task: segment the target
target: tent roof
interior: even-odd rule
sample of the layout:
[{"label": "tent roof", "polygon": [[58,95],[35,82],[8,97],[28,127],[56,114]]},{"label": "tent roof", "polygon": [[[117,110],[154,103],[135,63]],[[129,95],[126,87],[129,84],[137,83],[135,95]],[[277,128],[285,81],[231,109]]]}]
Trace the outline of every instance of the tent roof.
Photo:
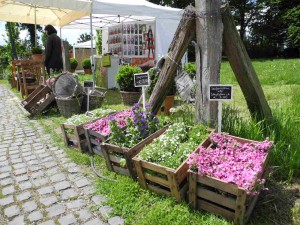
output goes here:
[{"label": "tent roof", "polygon": [[[109,26],[118,24],[123,22],[142,21],[152,20],[152,21],[156,18],[173,19],[179,21],[184,10],[174,8],[166,7],[154,4],[144,0],[126,0],[128,1],[120,0],[93,0],[92,14],[93,16],[93,25],[94,29],[104,29]],[[78,29],[90,29],[90,21],[89,17],[85,17],[71,23],[63,28]]]},{"label": "tent roof", "polygon": [[83,17],[89,15],[91,8],[91,2],[87,0],[0,0],[0,20],[3,21],[18,22],[22,23],[39,24],[43,25],[50,24],[61,27],[75,20]]}]

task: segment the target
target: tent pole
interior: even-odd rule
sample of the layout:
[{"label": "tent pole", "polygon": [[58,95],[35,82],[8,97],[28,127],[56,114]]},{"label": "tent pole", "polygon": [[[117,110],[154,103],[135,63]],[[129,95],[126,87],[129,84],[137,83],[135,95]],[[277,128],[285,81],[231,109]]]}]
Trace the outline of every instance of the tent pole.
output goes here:
[{"label": "tent pole", "polygon": [[37,27],[36,22],[37,24],[36,19],[36,6],[34,6],[34,14],[35,22],[34,26],[35,28],[35,47],[37,47]]},{"label": "tent pole", "polygon": [[95,73],[94,62],[93,47],[93,34],[92,19],[92,15],[93,1],[91,0],[91,5],[90,20],[90,30],[91,34],[90,32],[91,38],[91,60],[92,72],[92,76],[94,84],[95,86]]}]

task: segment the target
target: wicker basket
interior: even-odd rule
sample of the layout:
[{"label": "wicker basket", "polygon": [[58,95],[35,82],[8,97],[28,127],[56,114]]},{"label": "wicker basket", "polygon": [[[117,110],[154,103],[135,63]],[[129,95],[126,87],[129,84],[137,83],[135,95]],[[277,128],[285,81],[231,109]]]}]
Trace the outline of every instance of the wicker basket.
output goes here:
[{"label": "wicker basket", "polygon": [[[89,97],[89,111],[97,108],[101,107],[102,104],[105,97],[105,93],[104,95],[100,95],[95,93],[96,94],[90,94]],[[81,110],[84,111],[88,110],[87,109],[87,96],[85,93],[83,98]]]},{"label": "wicker basket", "polygon": [[83,100],[83,96],[79,96],[81,97],[65,99],[63,98],[59,98],[55,97],[56,101],[59,111],[61,115],[67,118],[70,117],[75,114],[79,114],[81,109],[81,105]]},{"label": "wicker basket", "polygon": [[121,96],[123,104],[126,105],[132,106],[134,104],[138,102],[141,94],[140,92],[130,92],[120,91]]}]

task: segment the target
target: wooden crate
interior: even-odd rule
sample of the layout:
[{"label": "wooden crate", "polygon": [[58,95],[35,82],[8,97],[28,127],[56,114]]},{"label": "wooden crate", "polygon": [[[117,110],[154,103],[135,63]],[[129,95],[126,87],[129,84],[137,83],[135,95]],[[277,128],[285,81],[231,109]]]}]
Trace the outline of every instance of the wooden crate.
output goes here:
[{"label": "wooden crate", "polygon": [[25,100],[21,101],[20,105],[31,114],[28,117],[33,118],[44,110],[48,107],[54,102],[55,98],[55,97],[50,87],[48,86],[43,85],[39,85]]},{"label": "wooden crate", "polygon": [[[151,190],[157,193],[169,196],[173,196],[177,201],[182,201],[186,200],[186,197],[188,188],[187,175],[188,167],[187,160],[182,163],[176,170],[171,168],[166,167],[137,158],[139,157],[134,157],[133,160],[134,164],[137,174],[139,183],[142,188]],[[209,146],[210,142],[209,138],[205,139],[200,145],[206,148]],[[210,129],[211,133],[214,131]],[[197,149],[194,151],[198,151],[198,147]]]},{"label": "wooden crate", "polygon": [[[85,152],[89,150],[89,146],[84,126],[90,123],[92,123],[100,119],[101,119],[101,117],[78,125],[65,124],[61,124],[61,128],[64,139],[64,142],[66,146],[78,149],[82,151],[83,152]],[[90,132],[93,134],[100,135],[93,131]],[[68,131],[72,131],[72,134],[68,133]]]},{"label": "wooden crate", "polygon": [[[211,177],[201,176],[194,172],[189,170],[188,174],[189,192],[188,190],[189,205],[194,209],[202,209],[209,212],[219,215],[231,221],[234,221],[235,224],[246,224],[249,219],[252,212],[258,199],[259,194],[253,196],[247,195],[245,190],[241,188],[234,184],[227,183],[221,180]],[[228,135],[236,140],[241,143],[248,143],[253,141],[232,136]],[[268,162],[270,156],[270,152],[268,152],[263,162],[263,171],[265,171],[266,166]],[[258,178],[262,178],[265,174],[261,174]]]},{"label": "wooden crate", "polygon": [[[103,143],[101,148],[103,156],[105,159],[107,167],[110,171],[113,171],[127,176],[131,176],[135,181],[137,177],[135,169],[132,160],[132,158],[138,154],[144,146],[150,143],[156,138],[158,137],[167,130],[168,126],[165,127],[157,131],[143,140],[133,147],[131,148],[121,147],[114,145],[110,144],[108,141]],[[123,168],[120,164],[121,160],[125,160],[127,165]]]},{"label": "wooden crate", "polygon": [[87,146],[90,153],[95,154],[96,154],[103,157],[103,154],[101,148],[102,147],[101,144],[108,139],[109,135],[105,136],[98,133],[90,129],[84,129],[84,131],[86,139]]}]

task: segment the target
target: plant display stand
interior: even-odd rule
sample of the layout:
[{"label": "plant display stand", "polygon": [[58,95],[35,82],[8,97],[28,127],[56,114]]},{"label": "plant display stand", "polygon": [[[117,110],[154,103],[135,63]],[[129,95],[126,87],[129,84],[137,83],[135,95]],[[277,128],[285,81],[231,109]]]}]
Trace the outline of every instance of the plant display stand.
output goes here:
[{"label": "plant display stand", "polygon": [[100,119],[101,118],[97,118],[88,122],[77,125],[67,124],[61,124],[61,128],[64,140],[65,146],[74,148],[78,149],[83,152],[85,152],[89,150],[87,140],[84,129],[84,126],[90,123],[92,123]]},{"label": "plant display stand", "polygon": [[49,87],[44,85],[40,85],[24,100],[19,104],[30,113],[30,116],[28,117],[32,118],[43,111],[44,110],[52,104],[53,101],[54,103],[55,97],[52,91]]},{"label": "plant display stand", "polygon": [[[137,174],[139,183],[142,188],[151,190],[157,193],[165,195],[174,197],[178,202],[186,200],[186,197],[188,188],[187,175],[188,167],[187,160],[182,163],[177,169],[174,169],[163,166],[140,159],[138,157],[134,157],[133,160],[134,164]],[[207,139],[203,141],[200,145],[206,148],[210,145],[210,141],[207,137]],[[197,148],[195,151],[199,150]]]},{"label": "plant display stand", "polygon": [[[246,224],[249,219],[252,212],[258,199],[259,194],[253,196],[247,195],[245,190],[241,188],[234,184],[227,183],[218,179],[211,177],[201,176],[194,172],[189,169],[188,174],[189,190],[188,194],[189,200],[189,205],[194,209],[202,209],[209,212],[219,215],[231,221],[234,221],[235,224]],[[236,137],[230,136],[236,140],[241,143],[248,143],[253,141]],[[263,162],[263,171],[265,171],[266,166],[268,162],[270,155],[269,151]],[[264,174],[261,174],[258,178],[262,178]]]},{"label": "plant display stand", "polygon": [[[106,164],[109,170],[121,174],[128,176],[130,176],[134,179],[136,180],[137,178],[136,172],[133,163],[132,158],[138,154],[142,149],[144,146],[150,143],[156,138],[166,131],[168,127],[164,127],[146,138],[133,147],[131,148],[121,147],[104,142],[101,147],[103,156],[105,158]],[[127,165],[123,167],[120,163],[120,162],[125,160]]]}]

